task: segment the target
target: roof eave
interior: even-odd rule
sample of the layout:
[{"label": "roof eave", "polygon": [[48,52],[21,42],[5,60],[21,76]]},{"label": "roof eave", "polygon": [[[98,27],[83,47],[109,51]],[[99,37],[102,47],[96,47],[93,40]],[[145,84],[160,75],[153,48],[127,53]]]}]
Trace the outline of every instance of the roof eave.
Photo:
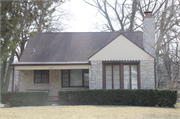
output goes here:
[{"label": "roof eave", "polygon": [[11,66],[40,66],[55,65],[91,65],[91,64],[90,60],[89,62],[23,62],[13,63],[9,65]]}]

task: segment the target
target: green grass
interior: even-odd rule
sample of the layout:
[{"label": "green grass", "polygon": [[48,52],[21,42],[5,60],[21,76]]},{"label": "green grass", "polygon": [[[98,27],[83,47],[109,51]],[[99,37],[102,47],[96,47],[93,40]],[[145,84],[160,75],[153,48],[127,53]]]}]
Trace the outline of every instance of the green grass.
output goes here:
[{"label": "green grass", "polygon": [[153,107],[123,106],[86,106],[88,105],[80,106],[51,106],[31,107],[27,107],[7,108],[0,108],[0,119],[105,119],[124,118],[139,118],[144,119],[142,118],[148,119],[153,118],[162,119],[166,118],[167,119],[169,118],[178,119],[180,118],[180,103],[178,103],[175,108],[171,108]]}]

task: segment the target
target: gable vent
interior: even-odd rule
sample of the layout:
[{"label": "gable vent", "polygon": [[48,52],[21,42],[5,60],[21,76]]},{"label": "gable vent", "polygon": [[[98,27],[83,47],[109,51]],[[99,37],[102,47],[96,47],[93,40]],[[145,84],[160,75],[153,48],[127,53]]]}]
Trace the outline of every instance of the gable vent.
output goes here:
[{"label": "gable vent", "polygon": [[31,53],[31,54],[34,53],[35,53],[35,49],[34,47]]}]

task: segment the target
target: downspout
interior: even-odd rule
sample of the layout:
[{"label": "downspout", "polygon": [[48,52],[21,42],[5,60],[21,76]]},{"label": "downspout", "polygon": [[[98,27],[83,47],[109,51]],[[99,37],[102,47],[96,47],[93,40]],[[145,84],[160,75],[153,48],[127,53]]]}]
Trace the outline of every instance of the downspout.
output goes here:
[{"label": "downspout", "polygon": [[13,66],[12,79],[12,93],[14,90],[14,66]]}]

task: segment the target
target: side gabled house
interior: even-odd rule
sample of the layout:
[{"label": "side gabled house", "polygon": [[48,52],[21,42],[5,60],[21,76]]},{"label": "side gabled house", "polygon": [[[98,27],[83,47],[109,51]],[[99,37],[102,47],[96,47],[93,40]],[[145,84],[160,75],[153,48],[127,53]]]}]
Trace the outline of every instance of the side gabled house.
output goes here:
[{"label": "side gabled house", "polygon": [[19,70],[19,91],[48,91],[50,96],[58,96],[58,91],[63,90],[90,89],[152,89],[156,88],[155,69],[155,25],[153,17],[152,18],[151,13],[147,12],[147,15],[144,20],[143,27],[143,32],[138,31],[136,32],[96,32],[52,33],[37,33],[32,37],[29,40],[21,58],[20,62],[12,64],[15,70]]}]

